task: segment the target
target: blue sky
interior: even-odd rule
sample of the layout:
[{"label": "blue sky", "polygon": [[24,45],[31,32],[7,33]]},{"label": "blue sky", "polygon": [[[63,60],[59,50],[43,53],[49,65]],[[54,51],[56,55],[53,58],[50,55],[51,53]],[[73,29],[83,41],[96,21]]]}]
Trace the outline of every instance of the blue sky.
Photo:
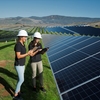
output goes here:
[{"label": "blue sky", "polygon": [[87,17],[96,18],[100,18],[100,0],[0,0],[0,18],[15,17],[19,16],[24,17],[36,16],[40,17],[52,15],[60,15],[76,17]]}]

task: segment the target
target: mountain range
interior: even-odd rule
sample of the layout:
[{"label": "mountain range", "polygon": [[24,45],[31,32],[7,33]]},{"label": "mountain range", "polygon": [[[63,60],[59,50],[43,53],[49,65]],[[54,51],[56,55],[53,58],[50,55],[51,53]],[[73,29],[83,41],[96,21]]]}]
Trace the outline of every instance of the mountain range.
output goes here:
[{"label": "mountain range", "polygon": [[88,24],[93,23],[100,22],[100,18],[96,18],[82,17],[75,17],[67,16],[55,15],[51,15],[49,16],[39,17],[35,16],[25,17],[19,17],[21,16],[16,17],[2,18],[0,18],[0,25],[24,25],[28,26],[26,25],[31,26],[55,26],[62,25],[60,26],[65,25],[73,25]]}]

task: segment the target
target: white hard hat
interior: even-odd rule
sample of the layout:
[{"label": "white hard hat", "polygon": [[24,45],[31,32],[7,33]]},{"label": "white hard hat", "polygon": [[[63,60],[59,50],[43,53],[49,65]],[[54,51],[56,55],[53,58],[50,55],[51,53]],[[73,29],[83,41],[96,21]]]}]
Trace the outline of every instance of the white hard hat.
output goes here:
[{"label": "white hard hat", "polygon": [[41,34],[39,32],[35,32],[33,36],[34,37],[38,38],[42,38]]},{"label": "white hard hat", "polygon": [[21,30],[19,31],[17,36],[28,36],[28,34],[25,30]]}]

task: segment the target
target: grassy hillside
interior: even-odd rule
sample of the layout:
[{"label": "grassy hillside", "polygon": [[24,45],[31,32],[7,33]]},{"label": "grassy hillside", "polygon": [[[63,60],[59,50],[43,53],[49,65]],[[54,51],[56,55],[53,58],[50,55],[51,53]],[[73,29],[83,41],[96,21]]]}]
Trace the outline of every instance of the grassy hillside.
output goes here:
[{"label": "grassy hillside", "polygon": [[12,27],[15,26],[13,27],[20,26],[18,27],[28,26],[26,27],[31,26],[55,26],[70,25],[75,25],[88,24],[92,22],[100,22],[100,18],[96,18],[82,17],[74,17],[68,16],[54,15],[49,15],[51,16],[38,17],[34,16],[26,17],[19,17],[21,16],[15,17],[1,18],[0,19],[0,28],[2,28],[7,27],[5,28],[10,27],[10,29],[12,25]]},{"label": "grassy hillside", "polygon": [[[2,42],[0,42],[0,100],[12,100],[12,96],[13,96],[17,81],[17,74],[14,68],[14,50],[13,50],[15,42],[13,41],[11,42],[6,42],[8,43]],[[29,61],[29,57],[26,57],[26,63],[25,76],[25,80],[22,86],[22,92],[24,92],[23,95],[24,100],[51,100],[52,97],[52,100],[60,100],[56,86],[54,80],[51,69],[50,68],[47,58],[46,54],[45,53],[42,57],[43,61],[44,71],[44,85],[47,91],[48,92],[44,93],[40,91],[38,93],[34,93],[32,90],[32,86],[31,73],[31,69]],[[37,79],[37,85],[38,83],[38,77]],[[27,49],[27,44],[26,47]]]}]

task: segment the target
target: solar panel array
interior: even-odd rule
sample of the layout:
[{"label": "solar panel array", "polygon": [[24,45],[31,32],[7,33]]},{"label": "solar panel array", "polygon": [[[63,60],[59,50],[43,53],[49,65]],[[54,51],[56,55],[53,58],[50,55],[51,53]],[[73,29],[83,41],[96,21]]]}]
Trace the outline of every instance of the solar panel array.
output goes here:
[{"label": "solar panel array", "polygon": [[44,29],[50,32],[52,31],[53,32],[58,32],[59,34],[59,32],[63,33],[67,33],[68,35],[68,33],[73,34],[76,32],[69,30],[71,29],[67,29],[65,26],[65,28],[59,27],[47,27]]},{"label": "solar panel array", "polygon": [[47,53],[48,59],[53,73],[54,77],[58,90],[61,100],[100,100],[100,38],[98,37],[80,36],[65,36],[45,34],[41,36],[43,37],[43,42],[46,48],[48,45],[50,48]]},{"label": "solar panel array", "polygon": [[92,35],[99,36],[100,36],[100,28],[97,28],[89,26],[79,26],[81,27],[77,26],[76,27],[74,26],[70,26],[68,27],[64,27],[64,29],[67,29],[68,31],[68,29],[72,31],[74,31],[81,34],[82,35],[89,35],[94,36]]},{"label": "solar panel array", "polygon": [[60,27],[46,27],[45,30],[46,31],[52,32],[50,31],[54,32],[58,32],[59,34],[59,32],[63,33],[72,34],[76,34],[85,35],[96,36],[100,36],[100,28],[96,28],[89,26],[70,26],[62,27],[58,26]]}]

